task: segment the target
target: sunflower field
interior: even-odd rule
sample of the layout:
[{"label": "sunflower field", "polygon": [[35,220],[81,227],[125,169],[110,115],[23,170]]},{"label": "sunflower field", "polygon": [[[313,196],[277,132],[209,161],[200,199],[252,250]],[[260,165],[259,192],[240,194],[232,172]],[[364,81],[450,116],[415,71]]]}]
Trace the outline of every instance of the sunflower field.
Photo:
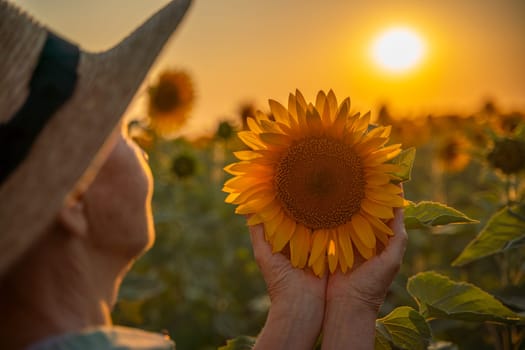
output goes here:
[{"label": "sunflower field", "polygon": [[[310,108],[300,93],[290,94],[288,105],[271,100],[270,107],[242,105],[237,115],[217,123],[216,133],[195,138],[173,136],[191,114],[194,94],[190,76],[181,71],[167,71],[149,91],[148,117],[131,121],[129,128],[130,136],[148,153],[155,183],[153,206],[157,241],[152,249],[136,262],[123,284],[113,316],[116,323],[169,334],[180,349],[249,349],[264,323],[269,305],[264,283],[252,253],[245,214],[254,213],[249,224],[263,223],[274,250],[289,256],[292,264],[299,268],[311,267],[317,275],[351,268],[356,255],[367,259],[388,242],[391,232],[385,224],[392,214],[392,207],[404,206],[408,245],[401,269],[390,289],[376,324],[376,349],[487,349],[516,350],[525,348],[525,253],[525,114],[518,112],[503,114],[489,101],[473,115],[441,115],[407,119],[391,114],[385,105],[370,114],[358,114],[342,95],[335,99],[335,92],[320,93]],[[351,176],[337,178],[333,182],[341,201],[303,209],[310,199],[296,188],[294,181],[302,172],[314,172],[322,166]],[[311,185],[317,190],[326,192],[326,182],[314,176]],[[266,180],[272,169],[276,169],[276,194]],[[293,228],[294,236],[289,238],[279,227]],[[246,186],[246,178],[259,179],[256,186]],[[404,200],[400,197],[399,182],[403,182]],[[259,192],[259,201],[248,200]],[[276,197],[284,208],[275,208]],[[280,217],[274,228],[270,219]]]}]

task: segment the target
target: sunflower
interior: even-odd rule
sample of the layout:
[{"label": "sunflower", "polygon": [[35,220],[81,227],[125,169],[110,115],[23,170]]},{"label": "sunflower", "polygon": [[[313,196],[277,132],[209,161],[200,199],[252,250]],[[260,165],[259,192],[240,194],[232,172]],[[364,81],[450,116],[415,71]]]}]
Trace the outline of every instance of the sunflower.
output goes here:
[{"label": "sunflower", "polygon": [[247,120],[249,130],[239,132],[239,136],[250,149],[234,153],[240,161],[224,168],[234,176],[225,183],[223,190],[229,193],[225,201],[237,205],[236,214],[251,214],[248,225],[264,224],[266,238],[274,252],[289,251],[292,265],[298,268],[310,267],[316,275],[323,276],[327,264],[330,272],[334,273],[339,265],[342,272],[348,271],[354,264],[354,250],[367,260],[376,254],[378,240],[385,246],[394,232],[384,223],[393,217],[393,208],[403,206],[400,187],[391,183],[398,166],[386,163],[401,151],[400,144],[386,146],[391,128],[379,126],[369,131],[369,113],[351,115],[349,97],[339,105],[334,92],[330,90],[328,94],[319,91],[315,104],[307,104],[302,94],[297,90],[295,95],[289,94],[288,109],[273,100],[268,101],[275,120],[260,112]]},{"label": "sunflower", "polygon": [[196,171],[196,161],[194,157],[190,155],[186,154],[176,156],[173,160],[172,165],[172,171],[178,178],[183,179],[188,178],[194,175]]},{"label": "sunflower", "polygon": [[230,122],[226,121],[223,121],[219,123],[216,133],[216,136],[221,139],[226,140],[230,139],[234,134],[234,128]]},{"label": "sunflower", "polygon": [[517,173],[525,169],[525,143],[523,140],[510,138],[495,139],[494,147],[487,156],[487,159],[492,167],[500,170],[506,175]]},{"label": "sunflower", "polygon": [[492,127],[495,132],[499,135],[503,136],[503,137],[507,136],[511,136],[514,132],[521,124],[525,123],[525,115],[518,112],[513,112],[515,113],[496,115],[492,118]]},{"label": "sunflower", "polygon": [[470,145],[465,137],[458,135],[452,135],[440,141],[437,151],[437,158],[443,170],[450,173],[456,173],[465,169],[470,162],[471,158],[469,152]]},{"label": "sunflower", "polygon": [[149,102],[148,109],[151,127],[159,134],[165,136],[172,134],[180,128],[186,121],[192,108],[194,100],[194,90],[190,76],[185,71],[173,70],[162,72],[156,85],[150,87],[148,91],[149,95]]}]

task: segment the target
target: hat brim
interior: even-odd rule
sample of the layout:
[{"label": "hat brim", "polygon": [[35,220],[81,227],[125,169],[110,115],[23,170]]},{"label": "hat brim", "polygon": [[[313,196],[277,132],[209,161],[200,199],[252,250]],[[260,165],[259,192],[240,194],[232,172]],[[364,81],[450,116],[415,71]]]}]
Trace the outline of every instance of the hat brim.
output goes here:
[{"label": "hat brim", "polygon": [[[3,202],[0,211],[0,275],[1,277],[42,235],[53,221],[70,193],[87,186],[105,159],[111,147],[111,136],[136,92],[156,58],[189,8],[191,0],[174,0],[159,11],[118,45],[107,51],[97,54],[81,52],[77,83],[73,96],[55,113],[36,139],[29,153],[22,163],[6,180],[0,188],[0,197]],[[40,27],[42,40],[38,41],[41,45],[45,38],[45,29]]]}]

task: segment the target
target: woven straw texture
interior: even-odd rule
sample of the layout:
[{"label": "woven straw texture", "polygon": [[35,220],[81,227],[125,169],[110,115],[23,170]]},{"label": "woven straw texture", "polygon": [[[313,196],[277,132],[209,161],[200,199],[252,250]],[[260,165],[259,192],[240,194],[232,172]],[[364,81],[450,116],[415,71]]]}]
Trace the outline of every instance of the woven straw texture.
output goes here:
[{"label": "woven straw texture", "polygon": [[[53,116],[36,139],[30,152],[23,162],[7,179],[0,188],[0,276],[38,240],[52,222],[70,193],[81,191],[87,186],[111,149],[111,135],[151,66],[183,17],[190,4],[190,0],[174,0],[159,11],[115,47],[107,51],[95,54],[82,51],[78,68],[78,79],[74,94]],[[0,65],[0,123],[8,121],[22,104],[27,96],[27,86],[46,36],[45,29],[12,5],[0,0],[0,50],[3,56]]]}]

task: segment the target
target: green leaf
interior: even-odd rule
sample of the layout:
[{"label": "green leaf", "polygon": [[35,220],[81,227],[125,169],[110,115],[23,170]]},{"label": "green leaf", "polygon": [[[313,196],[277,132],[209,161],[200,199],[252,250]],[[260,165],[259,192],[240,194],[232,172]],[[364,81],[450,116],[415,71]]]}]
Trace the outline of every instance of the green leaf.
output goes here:
[{"label": "green leaf", "polygon": [[417,274],[409,279],[407,286],[408,292],[415,298],[418,303],[421,314],[428,319],[437,318],[479,322],[486,321],[504,323],[514,323],[520,320],[519,316],[506,307],[492,296],[475,285],[464,282],[456,282],[444,276],[431,271]]},{"label": "green leaf", "polygon": [[444,341],[436,341],[438,342],[431,343],[429,347],[428,346],[428,350],[458,350],[458,346],[450,342]]},{"label": "green leaf", "polygon": [[470,242],[456,259],[452,263],[453,266],[461,266],[478,259],[511,249],[522,244],[525,237],[525,205],[520,206],[506,207],[492,216],[480,233]]},{"label": "green leaf", "polygon": [[470,218],[463,213],[453,208],[440,203],[428,201],[422,201],[418,203],[411,203],[404,208],[404,215],[405,217],[404,222],[407,229],[411,229],[422,228],[441,225],[454,224],[478,223],[478,221]]},{"label": "green leaf", "polygon": [[393,164],[400,165],[402,169],[398,172],[392,174],[397,178],[395,182],[405,182],[411,180],[411,173],[415,159],[416,153],[416,148],[412,147],[402,151],[401,153],[390,161]]},{"label": "green leaf", "polygon": [[[392,350],[389,339],[386,337],[388,336],[387,332],[382,325],[378,324],[377,320],[376,322],[376,326],[375,341],[374,349],[377,350]],[[380,330],[380,325],[382,328],[382,330]]]},{"label": "green leaf", "polygon": [[148,299],[158,295],[164,291],[166,287],[158,278],[151,276],[139,275],[135,273],[129,273],[125,278],[119,290],[119,300],[136,301]]},{"label": "green leaf", "polygon": [[256,338],[248,336],[239,336],[235,338],[228,340],[226,345],[218,348],[218,350],[251,350],[255,344]]},{"label": "green leaf", "polygon": [[376,350],[388,350],[392,348],[390,342],[397,348],[412,350],[422,350],[426,349],[431,339],[431,331],[424,317],[411,307],[403,306],[395,309],[385,317],[376,320]]},{"label": "green leaf", "polygon": [[522,140],[525,140],[525,124],[524,122],[520,122],[514,131],[514,138]]}]

